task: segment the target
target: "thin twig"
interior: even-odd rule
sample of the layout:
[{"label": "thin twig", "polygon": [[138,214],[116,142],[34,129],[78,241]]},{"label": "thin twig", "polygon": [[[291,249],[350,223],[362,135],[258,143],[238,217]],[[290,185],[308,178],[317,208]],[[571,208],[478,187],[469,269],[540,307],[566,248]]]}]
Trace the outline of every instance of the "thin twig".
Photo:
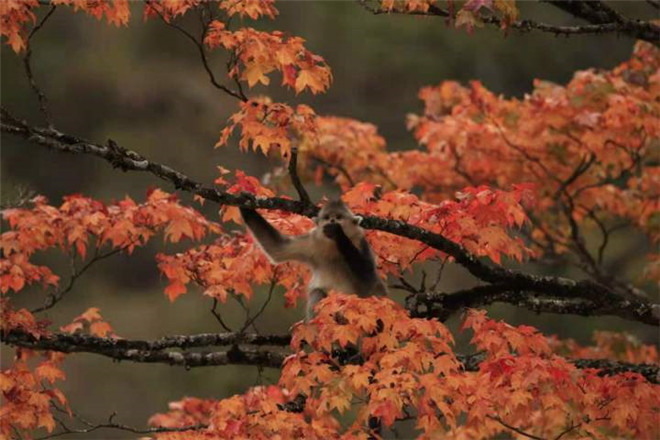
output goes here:
[{"label": "thin twig", "polygon": [[[277,268],[270,284],[267,298],[262,305],[259,311],[251,318],[246,321],[239,333],[243,333],[248,327],[254,323],[259,316],[263,314],[272,297],[277,281]],[[257,331],[256,327],[254,331]]]},{"label": "thin twig", "polygon": [[87,434],[102,429],[114,429],[131,432],[137,434],[151,434],[173,432],[182,432],[206,429],[209,426],[200,424],[182,427],[174,427],[170,428],[166,427],[142,428],[137,428],[117,423],[100,423],[87,428],[79,429],[69,428],[63,421],[58,418],[54,418],[62,428],[62,431],[41,437],[38,437],[34,440],[44,440],[58,437],[63,435],[74,434]]},{"label": "thin twig", "polygon": [[211,312],[215,318],[219,323],[226,331],[231,332],[233,331],[229,326],[225,324],[221,315],[217,310],[218,302],[217,298],[213,298],[213,302],[211,310]]},{"label": "thin twig", "polygon": [[520,429],[510,425],[503,421],[500,417],[496,416],[492,416],[488,415],[489,418],[496,421],[506,428],[511,430],[523,436],[533,440],[546,440],[542,437],[539,437],[528,433]]},{"label": "thin twig", "polygon": [[50,9],[38,24],[31,31],[27,39],[26,48],[26,52],[23,58],[24,67],[27,78],[32,89],[37,96],[39,102],[40,110],[49,128],[53,128],[54,124],[48,107],[48,101],[46,96],[38,85],[34,77],[31,65],[31,60],[32,52],[31,41],[34,36],[44,25],[48,19],[52,16],[56,9],[56,5],[52,5]]},{"label": "thin twig", "polygon": [[201,42],[196,39],[193,35],[183,28],[170,21],[166,20],[164,16],[158,10],[154,8],[155,11],[166,25],[175,29],[191,41],[196,47],[199,53],[202,64],[209,77],[211,84],[218,89],[241,101],[245,102],[249,99],[245,95],[242,90],[236,91],[232,90],[218,82],[212,70],[209,65],[203,41]]},{"label": "thin twig", "polygon": [[65,288],[52,293],[48,296],[44,305],[30,310],[31,313],[37,313],[42,312],[51,308],[64,298],[64,296],[72,290],[77,279],[81,276],[96,263],[111,256],[115,255],[131,246],[137,240],[132,240],[129,244],[112,250],[100,255],[98,253],[99,249],[97,246],[95,256],[80,269],[75,268],[73,254],[71,260],[71,274],[69,280],[69,282]]}]

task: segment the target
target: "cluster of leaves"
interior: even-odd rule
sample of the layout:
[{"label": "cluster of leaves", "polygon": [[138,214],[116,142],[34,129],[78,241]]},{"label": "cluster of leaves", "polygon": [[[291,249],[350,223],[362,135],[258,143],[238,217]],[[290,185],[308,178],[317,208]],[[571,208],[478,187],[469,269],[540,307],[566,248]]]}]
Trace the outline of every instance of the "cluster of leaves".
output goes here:
[{"label": "cluster of leaves", "polygon": [[[7,0],[0,3],[0,35],[7,37],[7,42],[16,53],[26,49],[28,40],[28,24],[34,24],[36,20],[35,10],[43,4],[38,0]],[[74,7],[74,11],[83,11],[99,20],[105,17],[108,23],[118,26],[127,25],[130,15],[129,0],[50,0],[53,6],[65,5]]]},{"label": "cluster of leaves", "polygon": [[49,323],[42,320],[38,320],[30,311],[24,308],[15,310],[7,297],[0,297],[0,330],[4,332],[10,331],[14,329],[19,329],[28,333],[37,338],[46,333],[46,329]]},{"label": "cluster of leaves", "polygon": [[[220,9],[226,12],[227,16],[231,17],[238,14],[240,18],[247,16],[255,20],[262,16],[266,16],[272,19],[279,13],[274,6],[274,0],[219,0],[221,1],[215,2]],[[165,1],[149,0],[145,0],[144,19],[148,18],[161,17],[169,23],[174,19],[199,6],[204,3],[209,3],[208,1],[200,0],[169,0]]]},{"label": "cluster of leaves", "polygon": [[[94,258],[98,258],[101,247],[108,246],[116,250],[124,250],[130,254],[136,246],[142,246],[158,232],[162,232],[166,240],[176,243],[185,237],[198,240],[207,232],[221,232],[218,225],[205,219],[201,214],[191,208],[180,205],[176,197],[156,188],[148,193],[146,202],[139,204],[127,197],[120,201],[107,205],[99,201],[78,195],[67,196],[59,207],[49,205],[44,197],[38,196],[31,200],[33,207],[29,209],[20,208],[3,210],[2,215],[10,228],[0,236],[0,248],[3,257],[0,261],[0,292],[4,295],[22,290],[25,286],[39,282],[45,286],[58,287],[59,277],[53,273],[49,267],[35,264],[30,261],[33,254],[55,248],[70,254],[72,261],[76,256],[85,261],[91,237],[93,237]],[[1,302],[3,331],[19,328],[37,335],[43,327],[30,312],[24,309],[13,311],[6,297],[2,297]],[[85,319],[94,327],[96,319]],[[99,332],[105,335],[109,331]]]},{"label": "cluster of leaves", "polygon": [[[519,237],[512,237],[509,233],[510,228],[521,228],[528,220],[524,210],[532,204],[532,189],[527,185],[514,185],[511,191],[504,191],[492,189],[485,186],[477,187],[467,187],[457,194],[457,200],[448,200],[435,204],[422,201],[416,196],[404,191],[393,191],[376,195],[377,186],[370,184],[362,183],[347,191],[343,197],[356,212],[402,221],[439,234],[461,245],[474,254],[489,257],[498,263],[503,255],[519,261],[530,255],[530,251]],[[373,238],[373,246],[376,253],[383,256],[383,270],[387,273],[398,274],[407,269],[415,262],[441,257],[439,252],[421,243],[401,237],[377,231],[372,231],[367,234]]]},{"label": "cluster of leaves", "polygon": [[240,104],[240,111],[231,116],[230,123],[222,130],[220,139],[217,143],[216,148],[227,144],[228,139],[236,127],[240,127],[241,135],[239,146],[241,150],[246,151],[251,147],[256,151],[260,151],[264,154],[268,154],[272,148],[278,148],[283,157],[290,157],[292,145],[292,140],[298,137],[303,133],[307,136],[313,136],[316,129],[316,117],[314,111],[306,105],[298,105],[295,110],[286,104],[278,103],[272,103],[267,97],[248,101]]},{"label": "cluster of leaves", "polygon": [[0,3],[0,35],[7,37],[7,42],[16,53],[22,50],[26,47],[27,40],[26,29],[27,24],[36,20],[33,9],[38,6],[38,0],[11,0]]},{"label": "cluster of leaves", "polygon": [[169,284],[165,289],[166,294],[172,302],[179,296],[187,292],[187,285],[192,281],[204,288],[204,294],[225,303],[229,293],[242,296],[247,300],[251,299],[254,285],[275,282],[286,289],[285,296],[288,305],[295,306],[298,298],[304,295],[304,287],[308,278],[301,266],[288,263],[281,268],[275,269],[249,237],[245,235],[236,236],[222,236],[212,244],[206,245],[173,255],[158,254],[157,258],[159,270],[168,278]]},{"label": "cluster of leaves", "polygon": [[86,333],[100,337],[116,337],[110,324],[104,320],[100,313],[100,308],[92,307],[87,310],[82,314],[76,317],[71,323],[60,328],[62,332],[73,334],[76,333]]},{"label": "cluster of leaves", "polygon": [[0,437],[7,439],[13,438],[15,434],[15,429],[26,431],[44,427],[48,432],[52,432],[56,424],[52,411],[53,406],[69,411],[67,400],[60,390],[52,387],[53,382],[66,379],[65,374],[58,368],[64,356],[60,353],[48,352],[42,354],[43,358],[33,368],[28,363],[29,359],[36,356],[34,352],[24,349],[18,349],[13,364],[10,368],[0,372],[0,389],[2,393],[4,402],[0,411]]},{"label": "cluster of leaves", "polygon": [[[281,72],[283,86],[316,94],[326,92],[333,77],[324,59],[305,48],[303,38],[249,28],[229,29],[231,16],[275,18],[274,0],[169,0],[145,2],[144,18],[160,18],[169,23],[197,8],[205,31],[198,45],[205,63],[205,49],[223,48],[229,52],[228,76],[239,89],[240,106],[222,132],[218,146],[225,145],[233,131],[240,130],[239,148],[290,158],[295,145],[318,182],[327,172],[342,186],[346,203],[356,212],[404,222],[443,235],[475,255],[519,260],[537,253],[562,253],[575,245],[575,223],[595,225],[607,233],[606,222],[618,217],[634,224],[656,243],[660,238],[658,224],[660,167],[649,158],[657,150],[660,82],[658,49],[639,43],[631,60],[610,71],[582,71],[565,87],[538,81],[532,94],[521,100],[500,98],[475,81],[467,88],[451,81],[421,90],[425,114],[409,117],[408,125],[424,149],[389,154],[375,126],[345,118],[318,115],[308,106],[272,102],[268,97],[246,99],[239,83],[269,85],[272,72]],[[546,338],[530,326],[515,327],[486,318],[485,312],[469,311],[463,327],[475,332],[471,342],[482,358],[476,372],[462,363],[454,352],[452,334],[437,320],[412,318],[392,300],[332,294],[318,305],[316,318],[295,326],[291,346],[295,354],[286,359],[278,386],[258,387],[225,400],[188,399],[170,404],[170,412],[152,417],[151,424],[167,428],[207,425],[203,430],[158,434],[167,439],[222,438],[374,438],[389,430],[405,429],[423,438],[491,438],[506,432],[533,438],[657,437],[660,402],[657,387],[632,373],[603,377],[597,370],[578,369],[564,356],[607,357],[636,362],[658,362],[657,350],[637,344],[621,335],[599,333],[595,349]],[[294,263],[275,270],[247,234],[229,234],[161,190],[153,190],[141,205],[128,198],[108,205],[82,196],[68,196],[58,208],[37,197],[33,209],[9,209],[2,213],[10,228],[0,237],[0,307],[3,332],[22,329],[37,338],[47,334],[47,325],[25,309],[13,310],[7,296],[35,283],[59,290],[59,278],[47,267],[31,263],[32,254],[54,248],[85,261],[92,236],[95,261],[102,246],[130,252],[161,231],[167,241],[200,240],[208,231],[219,235],[214,242],[172,255],[158,254],[158,267],[170,282],[165,291],[172,302],[194,282],[209,296],[224,303],[230,295],[250,300],[254,283],[284,286],[287,303],[294,306],[308,280],[308,273]],[[0,433],[8,438],[14,429],[54,428],[51,406],[67,411],[66,400],[59,390],[39,384],[65,378],[58,366],[62,356],[50,353],[32,370],[27,366],[29,351],[19,350],[14,365],[0,374],[5,403],[0,411]],[[372,230],[366,235],[376,253],[380,273],[399,276],[415,262],[447,257],[418,242]],[[456,25],[470,29],[493,17],[505,29],[519,14],[512,0],[469,0],[448,15]],[[1,32],[16,53],[27,48],[28,26],[42,2],[9,0],[0,3]],[[118,26],[127,24],[130,14],[127,0],[53,0],[52,5],[67,5]],[[239,170],[231,182],[224,167],[215,183],[231,194],[246,192],[265,198],[276,194]],[[60,330],[114,337],[111,327],[93,307]],[[262,215],[284,233],[298,235],[314,225],[305,217],[271,210]],[[381,0],[382,10],[425,14],[437,6],[435,0]],[[241,221],[236,207],[222,207],[222,222]],[[651,255],[648,274],[660,274],[660,255]],[[528,243],[509,233],[513,227],[526,233],[529,224]],[[529,216],[534,187],[537,213]]]},{"label": "cluster of leaves", "polygon": [[[447,10],[441,10],[443,15],[457,28],[464,26],[470,34],[476,27],[483,27],[485,19],[496,19],[502,29],[506,30],[518,17],[519,13],[515,0],[468,0],[461,3],[451,0],[447,0]],[[379,0],[381,11],[411,14],[426,14],[439,5],[438,0]]]},{"label": "cluster of leaves", "polygon": [[207,220],[196,211],[178,203],[177,197],[155,188],[148,193],[146,202],[139,204],[127,197],[118,202],[107,205],[97,200],[79,195],[67,196],[59,207],[50,206],[44,197],[38,196],[32,199],[34,207],[30,209],[7,209],[2,212],[3,218],[8,222],[10,229],[2,234],[0,244],[4,258],[2,262],[2,294],[9,290],[20,291],[24,284],[42,280],[45,284],[57,284],[58,279],[46,266],[36,266],[29,263],[29,257],[37,251],[44,251],[51,248],[59,248],[64,251],[74,250],[81,259],[86,258],[90,235],[95,238],[94,248],[98,249],[107,244],[114,248],[124,248],[130,254],[136,246],[142,246],[158,232],[162,231],[166,240],[175,243],[185,237],[199,241],[207,231],[220,232],[219,226]]},{"label": "cluster of leaves", "polygon": [[468,89],[453,83],[445,83],[438,87],[423,89],[420,95],[426,102],[425,116],[411,118],[410,123],[419,142],[451,163],[458,177],[463,174],[478,182],[490,182],[500,187],[523,180],[536,183],[539,193],[539,214],[532,237],[541,249],[558,254],[570,248],[571,237],[575,232],[574,221],[596,228],[617,217],[625,219],[647,234],[654,243],[660,239],[657,214],[660,210],[659,186],[660,168],[652,160],[660,132],[657,122],[660,112],[658,103],[660,51],[650,44],[638,43],[631,59],[611,71],[579,71],[566,88],[537,80],[535,92],[521,101],[500,99],[476,82]]},{"label": "cluster of leaves", "polygon": [[315,94],[324,91],[328,88],[332,78],[330,69],[321,56],[313,54],[303,46],[304,39],[297,37],[285,37],[284,33],[276,31],[270,33],[256,30],[252,28],[243,28],[233,32],[226,29],[225,23],[215,20],[210,25],[204,41],[210,48],[222,47],[232,52],[240,63],[235,63],[228,75],[246,81],[251,88],[259,83],[269,85],[270,79],[267,75],[276,70],[282,72],[282,86],[293,87],[298,93],[307,88]]},{"label": "cluster of leaves", "polygon": [[[282,85],[294,88],[298,93],[308,88],[314,94],[326,91],[332,79],[330,68],[322,57],[313,53],[304,47],[304,39],[292,36],[288,37],[279,31],[269,32],[259,31],[248,27],[233,31],[229,30],[226,23],[235,15],[257,19],[264,16],[273,19],[278,13],[273,0],[225,0],[218,2],[205,2],[201,0],[170,0],[166,1],[144,1],[143,18],[161,18],[168,23],[205,3],[209,8],[216,8],[226,14],[226,22],[216,19],[205,25],[205,34],[204,43],[210,48],[222,47],[231,52],[233,68],[229,71],[229,77],[247,81],[250,88],[259,83],[267,85],[271,82],[267,75],[276,70],[282,73]],[[9,0],[0,4],[0,22],[2,26],[2,34],[15,52],[20,52],[26,48],[27,40],[27,24],[36,20],[35,10],[40,6],[39,0]],[[130,18],[129,0],[51,0],[54,6],[65,5],[72,6],[75,11],[83,11],[99,19],[105,17],[108,22],[117,26],[127,25]]]},{"label": "cluster of leaves", "polygon": [[456,14],[454,23],[456,27],[465,26],[468,32],[472,32],[475,27],[483,27],[484,21],[487,17],[498,17],[500,25],[505,30],[518,18],[519,12],[515,4],[515,0],[469,0],[463,4]]},{"label": "cluster of leaves", "polygon": [[[14,361],[11,367],[0,372],[0,389],[4,402],[0,410],[0,438],[9,439],[18,432],[44,428],[50,433],[55,427],[54,409],[72,415],[65,396],[58,388],[52,387],[56,381],[65,380],[67,375],[59,368],[66,355],[58,352],[42,352],[40,360],[36,361],[37,353],[28,349],[17,349]],[[37,321],[32,314],[25,309],[14,312],[10,308],[5,311],[6,298],[1,298],[0,304],[3,310],[2,331],[8,332],[14,329],[25,330],[37,339],[49,334],[46,321]],[[67,325],[61,327],[60,331],[67,333],[86,333],[101,337],[116,337],[110,324],[102,318],[99,308],[90,308]],[[22,321],[15,321],[16,316],[21,316]],[[32,366],[28,363],[31,358],[35,361]]]},{"label": "cluster of leaves", "polygon": [[[538,199],[529,240],[539,254],[557,254],[569,251],[580,253],[574,242],[577,225],[602,232],[605,236],[624,225],[633,225],[649,236],[653,244],[660,239],[659,217],[660,207],[660,168],[652,157],[657,156],[660,109],[658,104],[660,51],[648,43],[638,42],[631,59],[609,71],[582,70],[566,87],[536,80],[534,92],[521,100],[497,96],[475,81],[468,88],[450,81],[420,90],[420,97],[425,103],[424,115],[409,115],[408,125],[421,145],[427,149],[388,153],[374,126],[346,119],[334,118],[318,118],[314,139],[303,141],[304,163],[316,164],[318,177],[324,169],[346,189],[350,186],[352,177],[380,184],[389,189],[421,189],[423,200],[436,203],[450,197],[465,184],[506,188],[521,182],[533,183]],[[646,272],[648,278],[660,275],[658,254],[651,254]]]},{"label": "cluster of leaves", "polygon": [[[390,300],[379,298],[362,299],[333,293],[319,304],[317,316],[307,324],[299,324],[294,328],[292,348],[297,352],[286,360],[278,386],[254,388],[246,393],[216,402],[189,399],[176,403],[168,413],[155,416],[151,422],[158,426],[181,427],[194,421],[209,425],[197,434],[187,433],[185,438],[221,438],[236,437],[267,438],[277,435],[287,438],[324,438],[363,439],[381,435],[373,429],[378,425],[383,429],[404,429],[406,420],[416,420],[413,430],[421,438],[492,438],[513,428],[535,438],[627,437],[652,438],[660,434],[655,423],[660,411],[660,402],[656,387],[634,373],[602,378],[596,370],[579,370],[567,360],[553,353],[548,339],[530,326],[516,327],[486,318],[485,312],[469,311],[462,327],[475,332],[471,342],[485,357],[476,372],[468,372],[454,354],[452,335],[439,321],[410,318],[402,308]],[[158,435],[166,439],[184,438],[178,432]]]},{"label": "cluster of leaves", "polygon": [[564,339],[560,340],[556,338],[551,339],[551,345],[556,353],[568,358],[597,359],[609,359],[632,363],[660,364],[660,357],[656,346],[643,344],[639,339],[632,335],[624,332],[620,333],[604,331],[596,331],[593,336],[595,344],[592,346],[582,346],[572,339]]},{"label": "cluster of leaves", "polygon": [[[99,249],[105,245],[131,253],[136,246],[144,245],[157,231],[162,231],[168,241],[178,242],[183,236],[199,240],[207,231],[219,231],[218,226],[204,219],[200,214],[189,208],[181,206],[174,197],[160,190],[154,190],[149,192],[146,203],[138,204],[129,198],[109,205],[78,195],[68,196],[59,207],[51,206],[41,195],[31,199],[32,208],[6,209],[1,214],[10,227],[0,237],[0,248],[3,257],[0,262],[0,330],[6,334],[14,330],[27,332],[37,339],[48,335],[50,322],[37,319],[33,313],[24,308],[15,311],[9,300],[9,293],[22,291],[27,285],[40,282],[45,286],[57,287],[60,279],[46,266],[33,264],[30,260],[35,253],[55,248],[84,260],[89,246],[90,236],[95,238],[94,246],[97,259]],[[61,353],[49,352],[41,353],[44,359],[38,362],[28,362],[37,355],[30,350],[18,349],[13,365],[0,373],[0,388],[3,398],[3,404],[0,410],[0,437],[12,438],[18,430],[24,432],[44,427],[50,433],[55,427],[54,409],[70,413],[66,399],[60,390],[52,386],[55,381],[66,379],[59,366],[65,356]],[[86,333],[101,337],[115,337],[112,327],[102,317],[98,308],[90,308],[67,325],[60,327],[60,331],[67,333]]]}]

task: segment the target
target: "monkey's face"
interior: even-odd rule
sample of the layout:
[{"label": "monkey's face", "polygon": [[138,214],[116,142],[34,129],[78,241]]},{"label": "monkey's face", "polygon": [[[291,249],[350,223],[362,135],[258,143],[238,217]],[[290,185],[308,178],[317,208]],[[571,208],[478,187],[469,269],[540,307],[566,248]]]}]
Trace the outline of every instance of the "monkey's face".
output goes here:
[{"label": "monkey's face", "polygon": [[354,227],[359,224],[361,218],[352,214],[348,209],[327,209],[323,208],[316,219],[317,225],[322,229],[327,224],[337,223],[341,225],[346,232],[350,227]]}]

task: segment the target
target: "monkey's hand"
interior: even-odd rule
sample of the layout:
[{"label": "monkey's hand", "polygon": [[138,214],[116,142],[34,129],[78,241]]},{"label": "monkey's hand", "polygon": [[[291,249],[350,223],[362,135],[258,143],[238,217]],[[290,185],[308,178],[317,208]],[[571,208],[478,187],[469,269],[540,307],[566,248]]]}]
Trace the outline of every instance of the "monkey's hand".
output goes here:
[{"label": "monkey's hand", "polygon": [[339,223],[327,223],[323,228],[323,232],[325,236],[331,239],[335,239],[339,237],[343,232],[342,227]]}]

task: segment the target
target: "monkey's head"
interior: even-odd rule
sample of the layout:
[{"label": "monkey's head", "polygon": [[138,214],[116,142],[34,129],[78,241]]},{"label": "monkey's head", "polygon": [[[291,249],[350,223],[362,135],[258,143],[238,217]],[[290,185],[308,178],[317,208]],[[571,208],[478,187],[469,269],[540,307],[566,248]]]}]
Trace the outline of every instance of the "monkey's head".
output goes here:
[{"label": "monkey's head", "polygon": [[348,207],[339,199],[337,200],[328,200],[321,209],[318,215],[314,220],[318,227],[322,229],[326,224],[333,223],[340,223],[346,232],[348,228],[357,226],[361,222],[362,217],[354,215]]}]

